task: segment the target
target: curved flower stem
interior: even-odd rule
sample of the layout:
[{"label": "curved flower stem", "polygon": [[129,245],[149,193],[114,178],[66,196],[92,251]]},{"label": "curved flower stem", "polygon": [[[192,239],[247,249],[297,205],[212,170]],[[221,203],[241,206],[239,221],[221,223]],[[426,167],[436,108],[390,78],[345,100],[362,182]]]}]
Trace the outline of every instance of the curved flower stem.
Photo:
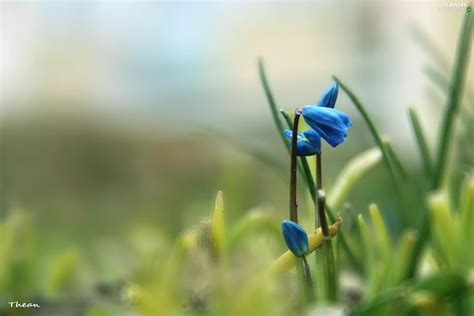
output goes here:
[{"label": "curved flower stem", "polygon": [[294,118],[292,135],[291,152],[290,175],[290,198],[289,205],[290,215],[290,220],[298,224],[297,203],[297,195],[296,197],[297,191],[297,146],[298,128],[299,120],[301,113],[298,109],[296,109]]},{"label": "curved flower stem", "polygon": [[[298,169],[303,175],[312,200],[315,206],[317,205],[316,190],[315,182],[312,175],[307,158],[301,155],[300,160],[301,168]],[[352,250],[349,246],[346,240],[342,231],[338,235],[340,239],[341,243],[353,265],[360,269],[361,264],[357,259]],[[293,129],[293,123],[291,118],[287,111],[281,109],[280,112],[286,122],[289,129]],[[335,223],[337,220],[335,214],[329,205],[325,204],[325,208],[328,216],[331,223]],[[317,219],[315,219],[316,223],[317,226]]]},{"label": "curved flower stem", "polygon": [[[299,170],[304,178],[308,188],[311,197],[313,201],[313,203],[316,203],[316,192],[314,182],[310,168],[306,158],[307,157],[301,156],[299,161],[298,162],[298,166]],[[293,130],[293,123],[291,118],[288,112],[280,108],[280,112],[284,119],[289,129]],[[332,217],[335,219],[334,215]],[[332,213],[330,216],[333,215]]]},{"label": "curved flower stem", "polygon": [[[289,214],[290,220],[298,224],[297,201],[297,149],[298,131],[299,119],[302,112],[296,109],[293,123],[292,133],[291,148],[290,155],[291,153],[290,170],[290,185]],[[302,296],[304,299],[304,303],[309,303],[311,300],[311,294],[308,283],[306,269],[304,266],[304,260],[297,260],[296,264],[297,272],[298,279],[301,280],[300,286],[301,288]]]}]

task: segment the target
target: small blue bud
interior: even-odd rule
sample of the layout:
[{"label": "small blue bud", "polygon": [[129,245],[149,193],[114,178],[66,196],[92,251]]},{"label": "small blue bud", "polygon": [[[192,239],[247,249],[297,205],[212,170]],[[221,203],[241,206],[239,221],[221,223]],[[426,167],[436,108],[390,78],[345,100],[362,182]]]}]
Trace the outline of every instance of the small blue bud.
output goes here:
[{"label": "small blue bud", "polygon": [[[298,133],[297,142],[297,156],[309,156],[314,155],[320,152],[321,144],[320,137],[315,130],[308,130],[301,133],[301,132]],[[283,134],[291,141],[292,139],[293,131],[286,129]],[[291,142],[289,146],[291,147]]]},{"label": "small blue bud", "polygon": [[337,82],[334,81],[330,86],[326,87],[316,104],[317,106],[324,107],[334,108],[337,99],[338,93],[338,86]]},{"label": "small blue bud", "polygon": [[307,254],[309,250],[308,238],[306,233],[302,227],[297,224],[293,222],[288,220],[284,220],[281,225],[282,234],[285,241],[289,249],[295,256],[300,257]]},{"label": "small blue bud", "polygon": [[335,147],[340,144],[345,140],[349,129],[352,125],[348,115],[338,110],[326,107],[310,106],[305,106],[303,109],[303,117],[307,124],[313,129],[333,147]]}]

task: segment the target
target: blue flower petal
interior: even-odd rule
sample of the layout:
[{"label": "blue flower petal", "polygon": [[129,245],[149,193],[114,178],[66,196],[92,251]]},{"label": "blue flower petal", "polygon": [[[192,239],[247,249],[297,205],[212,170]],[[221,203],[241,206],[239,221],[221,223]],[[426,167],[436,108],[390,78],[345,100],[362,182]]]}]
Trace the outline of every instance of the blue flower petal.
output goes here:
[{"label": "blue flower petal", "polygon": [[292,221],[284,220],[281,225],[282,234],[285,241],[289,250],[296,256],[300,257],[307,254],[309,250],[308,236],[302,227]]},{"label": "blue flower petal", "polygon": [[[309,130],[302,133],[298,132],[297,149],[297,156],[310,156],[320,152],[320,148],[321,144],[319,135],[313,130]],[[287,129],[283,133],[285,137],[292,141],[292,135],[293,135],[292,131]]]},{"label": "blue flower petal", "polygon": [[334,109],[334,110],[338,112],[336,113],[338,116],[343,122],[346,126],[346,127],[350,127],[352,126],[352,122],[350,120],[348,115],[343,112],[342,112],[338,110]]},{"label": "blue flower petal", "polygon": [[292,137],[292,131],[288,129],[287,129],[285,130],[284,130],[283,134],[285,137],[290,139],[291,141]]},{"label": "blue flower petal", "polygon": [[335,147],[344,141],[344,140],[347,135],[348,129],[352,124],[347,115],[340,111],[331,108],[323,107],[305,106],[303,109],[303,115],[304,119],[312,129],[313,129],[333,147]]},{"label": "blue flower petal", "polygon": [[315,130],[309,129],[311,130],[307,130],[302,133],[307,140],[317,146],[320,147],[321,143],[320,136]]},{"label": "blue flower petal", "polygon": [[338,110],[324,107],[305,106],[303,109],[303,116],[305,121],[309,120],[314,122],[314,124],[323,125],[330,125],[337,129],[343,130],[347,130],[347,123],[349,120],[347,116],[342,112]]},{"label": "blue flower petal", "polygon": [[337,99],[338,93],[338,86],[337,82],[334,81],[331,85],[326,88],[325,89],[321,95],[316,105],[321,107],[325,107],[334,108]]}]

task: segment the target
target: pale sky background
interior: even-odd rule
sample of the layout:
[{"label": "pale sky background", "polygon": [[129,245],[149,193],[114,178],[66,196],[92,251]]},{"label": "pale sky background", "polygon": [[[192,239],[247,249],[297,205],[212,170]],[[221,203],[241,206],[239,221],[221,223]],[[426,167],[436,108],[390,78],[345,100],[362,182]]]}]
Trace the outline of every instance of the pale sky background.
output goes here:
[{"label": "pale sky background", "polygon": [[[256,62],[258,56],[264,57],[271,83],[280,106],[289,109],[314,102],[323,88],[331,82],[331,75],[336,74],[351,87],[366,104],[384,132],[392,135],[397,146],[410,146],[404,139],[411,138],[404,108],[414,103],[424,115],[423,123],[429,126],[432,122],[431,117],[438,107],[427,96],[427,88],[436,91],[422,72],[424,66],[436,64],[430,54],[415,42],[411,29],[415,27],[425,31],[451,62],[464,9],[445,9],[443,1],[359,2],[352,1],[238,2],[181,2],[177,3],[152,1],[129,3],[125,1],[88,2],[60,1],[1,1],[1,108],[13,113],[35,111],[56,111],[77,115],[82,112],[93,113],[111,122],[126,127],[160,126],[172,133],[180,133],[197,124],[205,124],[233,132],[247,126],[258,126],[265,115],[265,124],[269,123],[267,106],[257,77]],[[342,93],[337,106],[357,120],[358,116],[349,100]]]}]

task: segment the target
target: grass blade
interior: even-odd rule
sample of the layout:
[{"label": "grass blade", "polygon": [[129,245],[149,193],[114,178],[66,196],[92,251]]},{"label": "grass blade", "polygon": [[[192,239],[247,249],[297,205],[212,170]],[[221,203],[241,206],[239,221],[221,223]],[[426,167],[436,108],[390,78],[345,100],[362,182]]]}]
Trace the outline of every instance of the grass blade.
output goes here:
[{"label": "grass blade", "polygon": [[393,148],[389,139],[383,138],[383,143],[389,156],[390,161],[394,168],[396,168],[397,173],[395,174],[399,175],[402,180],[405,180],[407,177],[407,173],[403,165],[393,149]]},{"label": "grass blade", "polygon": [[215,202],[215,207],[212,218],[211,227],[211,240],[213,247],[214,253],[221,261],[224,257],[225,245],[225,232],[224,209],[224,205],[223,194],[220,190],[217,194]]},{"label": "grass blade", "polygon": [[375,240],[376,248],[379,252],[384,261],[384,270],[389,271],[392,263],[392,247],[388,230],[383,219],[379,209],[376,204],[372,204],[369,206],[369,210],[371,217],[374,231],[375,235]]},{"label": "grass blade", "polygon": [[327,202],[336,209],[340,207],[347,196],[352,189],[363,175],[381,160],[381,154],[379,148],[374,147],[359,154],[349,161],[337,177],[336,181],[329,194]]},{"label": "grass blade", "polygon": [[[273,119],[279,135],[286,149],[289,154],[291,153],[288,140],[284,137],[283,133],[285,129],[283,123],[280,118],[278,109],[270,87],[267,78],[263,62],[261,58],[258,61],[259,75],[262,86],[265,92],[266,97],[270,108]],[[298,161],[298,169],[300,173],[304,178],[310,191],[313,202],[315,202],[316,198],[316,193],[314,187],[314,182],[308,165],[306,159]],[[293,130],[293,124],[287,112],[285,119],[289,119],[289,122],[287,122],[289,129]]]},{"label": "grass blade", "polygon": [[376,291],[376,284],[377,280],[376,276],[377,264],[375,255],[375,251],[376,247],[368,226],[362,215],[358,215],[358,224],[363,246],[365,259],[364,271],[367,282],[367,286],[366,297],[373,297]]},{"label": "grass blade", "polygon": [[433,225],[432,229],[433,231],[433,242],[437,246],[439,246],[442,258],[448,263],[449,267],[458,268],[454,265],[458,262],[458,254],[456,246],[456,232],[458,231],[456,223],[450,211],[451,207],[449,204],[447,193],[437,193],[429,198],[429,203]]},{"label": "grass blade", "polygon": [[[449,90],[447,106],[440,134],[435,172],[432,184],[432,189],[437,190],[442,182],[446,166],[446,160],[449,148],[449,142],[455,117],[458,110],[465,79],[467,72],[471,42],[472,22],[472,17],[470,13],[466,11],[460,36],[458,42],[458,47],[454,64],[451,83]],[[407,277],[409,278],[414,276],[425,244],[430,235],[430,226],[431,218],[430,214],[426,213],[415,247],[407,272]]]},{"label": "grass blade", "polygon": [[453,129],[454,120],[460,106],[469,62],[471,44],[472,22],[472,14],[466,11],[460,36],[458,42],[458,46],[454,63],[449,91],[447,104],[440,132],[436,164],[435,174],[432,186],[433,190],[439,188],[443,180],[447,163],[447,157],[450,146],[450,141]]},{"label": "grass blade", "polygon": [[[423,71],[430,80],[444,93],[448,93],[449,91],[449,78],[434,68],[430,66],[425,66],[427,67],[424,67]],[[472,89],[472,87],[466,87],[467,103],[472,103],[474,99],[474,93]],[[468,113],[472,114],[472,109],[468,107],[465,108],[467,109]]]},{"label": "grass blade", "polygon": [[400,239],[398,252],[397,255],[399,258],[399,263],[396,269],[395,281],[397,284],[403,281],[406,274],[409,261],[412,256],[414,245],[416,241],[416,233],[410,230],[406,230],[402,235]]},{"label": "grass blade", "polygon": [[275,125],[277,129],[279,135],[285,145],[285,147],[290,153],[290,149],[284,136],[283,132],[285,129],[283,124],[281,120],[280,120],[278,108],[275,101],[273,94],[269,85],[264,66],[262,58],[261,57],[258,61],[259,77],[267,99]]},{"label": "grass blade", "polygon": [[423,168],[427,177],[431,179],[433,171],[433,168],[430,155],[429,150],[423,131],[420,124],[416,110],[413,108],[409,108],[409,115],[411,123],[417,142],[423,164]]},{"label": "grass blade", "polygon": [[366,123],[373,137],[376,144],[380,149],[385,163],[388,169],[393,180],[395,185],[397,185],[398,181],[396,172],[390,160],[390,156],[376,127],[372,120],[368,114],[364,106],[351,90],[335,76],[333,76],[333,80],[337,81],[342,90],[344,90],[348,96],[354,104]]},{"label": "grass blade", "polygon": [[462,188],[460,202],[460,216],[461,222],[463,226],[463,234],[466,238],[466,242],[471,246],[474,242],[474,175],[469,175],[465,180]]}]

